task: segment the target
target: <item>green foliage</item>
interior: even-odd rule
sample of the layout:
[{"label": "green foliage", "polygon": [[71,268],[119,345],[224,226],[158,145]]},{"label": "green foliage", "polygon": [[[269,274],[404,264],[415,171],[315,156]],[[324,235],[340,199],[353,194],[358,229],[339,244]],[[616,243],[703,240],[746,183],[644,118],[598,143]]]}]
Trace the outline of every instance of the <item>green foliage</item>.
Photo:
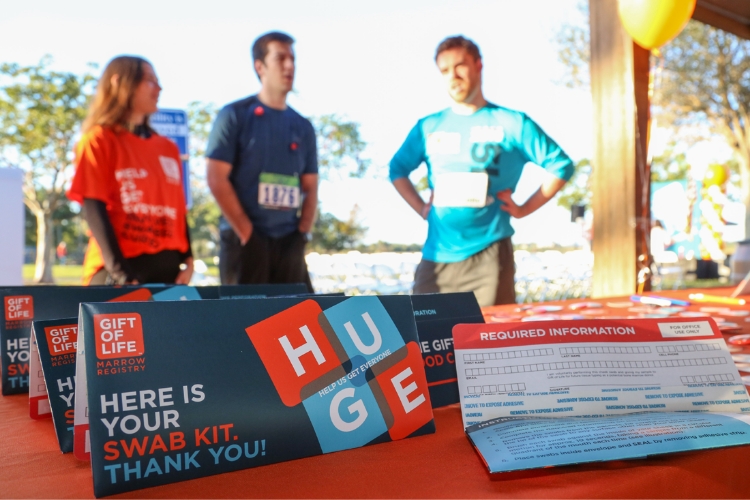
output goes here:
[{"label": "green foliage", "polygon": [[699,131],[698,140],[719,133],[734,152],[739,171],[741,202],[746,206],[745,234],[750,236],[750,40],[743,40],[736,36],[696,21],[690,21],[681,34],[671,43],[662,48],[662,59],[663,69],[659,70],[654,102],[655,113],[663,120],[674,127],[686,126]]},{"label": "green foliage", "polygon": [[[69,263],[65,265],[57,265],[51,266],[56,285],[81,285],[83,274],[83,266]],[[22,272],[22,278],[25,285],[33,284],[34,272],[34,264],[23,265]]]},{"label": "green foliage", "polygon": [[[367,144],[361,139],[358,123],[349,121],[336,115],[325,115],[310,118],[316,131],[318,152],[319,174],[322,179],[334,181],[345,176],[362,178],[368,171],[371,162],[361,157]],[[329,213],[320,213],[313,230],[311,249],[320,252],[353,249],[362,239],[368,230],[358,220],[360,208],[355,204],[347,220],[340,220]]]},{"label": "green foliage", "polygon": [[392,243],[381,241],[367,245],[359,244],[356,249],[362,253],[369,253],[392,252],[402,253],[407,252],[421,252],[422,248],[422,244],[410,244]]},{"label": "green foliage", "polygon": [[52,215],[68,203],[63,192],[73,173],[73,145],[81,123],[87,114],[87,105],[93,90],[95,78],[89,74],[80,75],[50,70],[51,57],[46,56],[35,66],[24,67],[18,64],[8,63],[0,64],[0,163],[20,166],[25,172],[24,187],[24,203],[36,219],[37,227],[37,260],[35,280],[39,282],[52,282],[50,263],[55,245],[54,237],[55,219]]},{"label": "green foliage", "polygon": [[[590,206],[592,192],[590,184],[592,169],[589,159],[583,159],[577,162],[574,175],[557,196],[557,205],[570,210],[573,205],[579,205]],[[688,179],[690,167],[683,152],[677,153],[669,149],[662,154],[652,159],[652,182],[662,182]],[[733,168],[737,169],[735,161]]]},{"label": "green foliage", "polygon": [[214,104],[194,101],[188,104],[188,123],[190,131],[189,151],[190,155],[191,183],[192,204],[188,212],[188,222],[190,227],[192,248],[196,258],[209,258],[217,254],[219,239],[219,224],[221,212],[209,190],[206,182],[205,151],[211,128],[219,109]]},{"label": "green foliage", "polygon": [[313,229],[312,236],[311,250],[319,252],[331,252],[354,249],[364,236],[367,230],[358,220],[360,209],[356,204],[350,213],[348,220],[344,221],[338,219],[333,215],[329,213],[321,213]]},{"label": "green foliage", "polygon": [[219,222],[221,214],[220,208],[213,197],[207,189],[194,189],[192,193],[193,199],[193,203],[188,212],[188,223],[190,228],[192,248],[196,258],[208,258],[215,255],[219,241]]},{"label": "green foliage", "polygon": [[188,104],[188,120],[190,132],[190,154],[193,159],[198,159],[205,156],[205,150],[210,133],[211,127],[215,119],[218,112],[217,106],[212,103],[205,103],[198,101],[193,101]]},{"label": "green foliage", "polygon": [[590,206],[591,200],[591,190],[590,183],[591,167],[589,159],[582,159],[576,163],[574,175],[566,184],[557,195],[557,204],[562,207],[570,210],[573,205],[581,205]]},{"label": "green foliage", "polygon": [[684,180],[688,179],[690,171],[690,166],[687,160],[684,152],[676,153],[672,149],[668,149],[663,154],[652,158],[651,169],[651,182],[663,182],[680,180]]},{"label": "green foliage", "polygon": [[316,133],[317,139],[319,170],[321,178],[326,178],[347,176],[361,178],[366,174],[370,165],[369,160],[363,159],[362,154],[366,146],[359,133],[359,123],[348,121],[339,116],[331,114],[311,118]]},{"label": "green foliage", "polygon": [[74,136],[86,115],[88,102],[95,78],[89,74],[79,75],[71,73],[53,71],[48,68],[52,61],[51,56],[45,56],[37,66],[25,67],[11,63],[0,64],[0,76],[3,82],[11,81],[0,88],[0,147],[14,149],[21,157],[21,166],[30,168],[37,177],[40,169],[52,175],[69,165]]},{"label": "green foliage", "polygon": [[587,0],[580,0],[577,6],[578,22],[574,24],[563,23],[553,37],[553,42],[558,46],[558,60],[563,64],[565,71],[560,83],[569,88],[589,87],[590,83],[589,63],[590,59],[590,31],[588,27],[589,9]]},{"label": "green foliage", "polygon": [[428,177],[425,175],[419,179],[415,185],[415,188],[417,192],[421,193],[429,190],[429,184]]},{"label": "green foliage", "polygon": [[657,69],[657,86],[654,96],[654,105],[659,113],[666,118],[670,124],[679,125],[705,124],[706,120],[725,136],[732,147],[750,149],[748,114],[750,110],[750,40],[743,40],[734,35],[696,21],[691,21],[675,40],[661,48],[661,61],[656,61],[657,65],[663,64],[663,68]]}]

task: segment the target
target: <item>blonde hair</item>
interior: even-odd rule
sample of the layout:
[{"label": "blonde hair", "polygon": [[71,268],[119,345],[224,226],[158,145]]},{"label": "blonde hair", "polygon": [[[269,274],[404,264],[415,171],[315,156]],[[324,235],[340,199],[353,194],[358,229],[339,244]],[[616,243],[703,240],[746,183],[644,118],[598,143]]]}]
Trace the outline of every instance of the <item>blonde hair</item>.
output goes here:
[{"label": "blonde hair", "polygon": [[[83,124],[82,129],[84,133],[97,125],[114,128],[126,127],[128,116],[131,110],[131,102],[136,89],[143,79],[144,75],[144,65],[149,63],[146,59],[136,56],[118,56],[111,60],[107,65],[98,83],[95,96],[89,109],[88,115]],[[146,116],[144,124],[150,131],[154,132],[149,123],[149,116]]]}]

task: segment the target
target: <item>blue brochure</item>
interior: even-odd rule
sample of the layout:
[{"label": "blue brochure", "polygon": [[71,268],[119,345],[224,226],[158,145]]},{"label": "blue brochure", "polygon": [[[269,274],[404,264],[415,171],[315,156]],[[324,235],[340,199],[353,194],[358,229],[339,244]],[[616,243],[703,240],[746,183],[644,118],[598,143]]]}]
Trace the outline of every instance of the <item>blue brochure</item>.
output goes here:
[{"label": "blue brochure", "polygon": [[750,416],[744,414],[663,412],[627,414],[596,418],[574,417],[550,418],[499,418],[468,427],[466,433],[492,473],[505,472],[581,463],[630,459],[677,452],[750,444]]}]

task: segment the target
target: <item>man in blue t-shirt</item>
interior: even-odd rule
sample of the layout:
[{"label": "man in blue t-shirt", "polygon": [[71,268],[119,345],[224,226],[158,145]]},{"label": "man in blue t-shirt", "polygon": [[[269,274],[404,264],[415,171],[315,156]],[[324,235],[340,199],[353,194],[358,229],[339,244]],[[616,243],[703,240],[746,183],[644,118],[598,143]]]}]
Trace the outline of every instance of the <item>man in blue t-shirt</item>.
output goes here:
[{"label": "man in blue t-shirt", "polygon": [[[453,101],[452,107],[419,120],[390,162],[390,178],[398,192],[415,211],[428,221],[428,234],[421,261],[415,273],[414,293],[474,291],[481,306],[515,302],[513,250],[510,237],[513,233],[509,217],[521,218],[531,214],[552,198],[573,174],[573,163],[557,144],[544,133],[541,128],[523,113],[498,106],[485,100],[481,86],[482,59],[478,48],[471,40],[457,36],[445,39],[437,48],[435,59]],[[540,187],[525,203],[519,205],[511,198],[526,162],[534,162],[548,172]],[[426,203],[407,176],[424,162],[428,171],[428,183],[433,193]]]},{"label": "man in blue t-shirt", "polygon": [[305,283],[313,291],[305,260],[305,248],[314,222],[317,205],[318,171],[315,133],[312,124],[287,105],[286,97],[293,87],[295,63],[291,36],[278,32],[270,32],[258,38],[252,48],[254,67],[262,87],[258,94],[227,105],[219,113],[213,125],[207,148],[207,178],[209,187],[222,211],[221,224],[220,272],[222,284]]}]

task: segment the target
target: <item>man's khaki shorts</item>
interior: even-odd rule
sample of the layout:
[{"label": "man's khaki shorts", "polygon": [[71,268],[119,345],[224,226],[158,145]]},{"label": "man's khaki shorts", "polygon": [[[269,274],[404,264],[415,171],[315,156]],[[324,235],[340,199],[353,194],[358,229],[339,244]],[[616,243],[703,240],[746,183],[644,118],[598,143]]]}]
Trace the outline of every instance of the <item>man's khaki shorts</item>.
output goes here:
[{"label": "man's khaki shorts", "polygon": [[496,242],[482,251],[462,261],[451,263],[438,263],[423,259],[416,269],[413,290],[414,294],[458,292],[473,291],[481,307],[500,304],[510,304],[515,303],[515,288],[514,277],[515,269],[512,244],[510,237]]}]

